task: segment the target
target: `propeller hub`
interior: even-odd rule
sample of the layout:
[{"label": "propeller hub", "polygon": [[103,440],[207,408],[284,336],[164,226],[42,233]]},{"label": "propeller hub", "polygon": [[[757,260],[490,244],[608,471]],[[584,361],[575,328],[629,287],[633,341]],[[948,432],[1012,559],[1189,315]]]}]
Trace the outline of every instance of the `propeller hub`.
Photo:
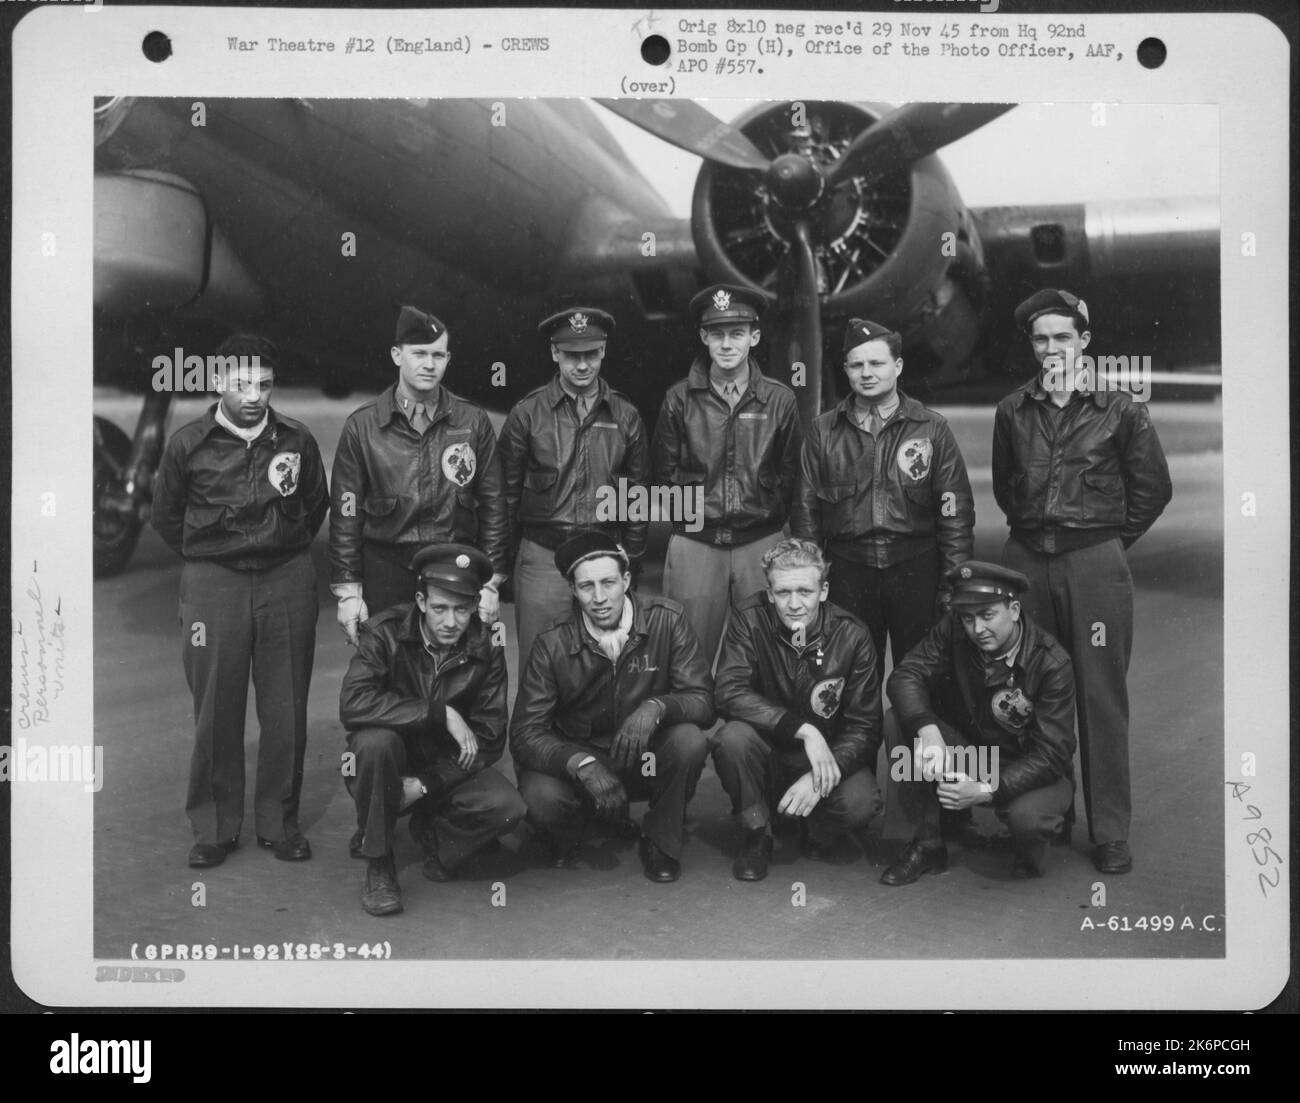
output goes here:
[{"label": "propeller hub", "polygon": [[766,186],[772,197],[783,207],[789,210],[799,210],[808,208],[820,198],[824,187],[824,179],[817,167],[806,158],[796,153],[785,153],[773,160],[766,174]]}]

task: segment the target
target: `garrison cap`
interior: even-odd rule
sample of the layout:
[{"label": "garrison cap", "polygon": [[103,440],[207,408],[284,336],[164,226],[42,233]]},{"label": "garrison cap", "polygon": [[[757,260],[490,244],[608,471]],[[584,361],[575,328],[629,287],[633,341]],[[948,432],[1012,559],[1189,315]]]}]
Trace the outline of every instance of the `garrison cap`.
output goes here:
[{"label": "garrison cap", "polygon": [[1023,573],[998,565],[980,561],[968,560],[948,572],[947,581],[951,589],[950,605],[983,605],[1003,600],[1017,599],[1029,586],[1029,580]]},{"label": "garrison cap", "polygon": [[613,537],[596,529],[580,529],[560,545],[554,553],[555,566],[565,578],[569,579],[575,567],[587,559],[603,556],[611,556],[618,560],[623,571],[627,572],[630,568],[627,553]]},{"label": "garrison cap", "polygon": [[578,306],[552,315],[539,324],[539,330],[555,347],[575,351],[582,351],[597,348],[615,328],[615,320],[609,313],[595,308]]},{"label": "garrison cap", "polygon": [[1091,323],[1087,303],[1069,291],[1057,289],[1043,289],[1032,295],[1017,306],[1014,312],[1014,317],[1017,327],[1028,332],[1035,318],[1042,314],[1051,313],[1067,315],[1079,314],[1087,325]]},{"label": "garrison cap", "polygon": [[403,305],[400,309],[394,341],[394,345],[421,345],[433,343],[447,332],[446,326],[432,314],[411,306]]},{"label": "garrison cap", "polygon": [[864,343],[894,335],[896,331],[873,321],[856,318],[851,318],[845,332],[843,350],[844,354]]},{"label": "garrison cap", "polygon": [[735,321],[757,323],[765,304],[760,295],[746,288],[725,284],[717,284],[703,290],[695,295],[689,303],[690,310],[700,315],[700,325],[704,327]]},{"label": "garrison cap", "polygon": [[438,544],[424,547],[417,552],[412,561],[412,568],[421,584],[432,583],[445,590],[468,597],[477,597],[481,588],[491,579],[493,572],[490,560],[479,549],[463,544]]}]

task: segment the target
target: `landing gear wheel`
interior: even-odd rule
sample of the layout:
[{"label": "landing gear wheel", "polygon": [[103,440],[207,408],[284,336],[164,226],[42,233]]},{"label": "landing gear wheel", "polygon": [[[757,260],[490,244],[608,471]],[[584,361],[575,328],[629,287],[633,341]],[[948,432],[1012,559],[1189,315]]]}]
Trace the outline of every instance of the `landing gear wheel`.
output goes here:
[{"label": "landing gear wheel", "polygon": [[93,576],[97,578],[111,576],[122,571],[131,557],[138,539],[142,523],[135,511],[123,507],[129,501],[121,478],[129,459],[132,441],[118,426],[98,415],[94,419],[93,449],[94,454]]}]

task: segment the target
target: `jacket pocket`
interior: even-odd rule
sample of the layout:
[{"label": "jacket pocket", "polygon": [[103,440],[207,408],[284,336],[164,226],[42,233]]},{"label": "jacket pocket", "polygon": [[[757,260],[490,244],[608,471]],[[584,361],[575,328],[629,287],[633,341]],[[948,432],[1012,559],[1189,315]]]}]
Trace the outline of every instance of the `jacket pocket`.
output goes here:
[{"label": "jacket pocket", "polygon": [[455,520],[455,534],[458,540],[468,543],[477,543],[477,502],[473,493],[468,488],[456,488],[454,512]]},{"label": "jacket pocket", "polygon": [[1124,485],[1121,477],[1117,474],[1103,474],[1085,471],[1082,476],[1082,520],[1099,524],[1114,525],[1122,524],[1126,515]]},{"label": "jacket pocket", "polygon": [[676,473],[675,478],[675,484],[689,486],[704,484],[706,476],[704,470],[699,470],[687,468],[679,468]]},{"label": "jacket pocket", "polygon": [[559,472],[540,470],[526,472],[524,478],[525,491],[521,504],[521,511],[526,519],[532,520],[549,515],[554,506],[555,490]]},{"label": "jacket pocket", "polygon": [[365,498],[362,508],[368,516],[378,518],[390,515],[398,502],[396,497],[372,497]]},{"label": "jacket pocket", "polygon": [[821,505],[824,534],[828,537],[851,535],[853,531],[853,510],[855,485],[850,483],[821,486],[816,491],[816,496]]}]

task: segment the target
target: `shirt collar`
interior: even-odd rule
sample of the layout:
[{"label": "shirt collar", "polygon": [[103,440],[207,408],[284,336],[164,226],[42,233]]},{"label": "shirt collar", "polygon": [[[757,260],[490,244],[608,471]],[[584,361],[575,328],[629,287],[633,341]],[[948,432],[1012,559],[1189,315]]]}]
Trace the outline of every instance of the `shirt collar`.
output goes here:
[{"label": "shirt collar", "polygon": [[[576,406],[579,396],[565,382],[558,371],[553,380],[556,386],[556,393],[552,394],[551,405],[555,406],[566,396],[572,400]],[[593,409],[605,396],[607,385],[601,376],[597,376],[593,390],[589,394]]]},{"label": "shirt collar", "polygon": [[393,387],[393,403],[395,408],[399,409],[410,419],[414,412],[414,406],[418,401],[425,404],[427,417],[432,420],[442,402],[442,388],[440,384],[431,399],[427,398],[421,398],[410,393],[400,380]]},{"label": "shirt collar", "polygon": [[219,401],[215,408],[214,418],[217,423],[232,434],[250,444],[260,436],[269,423],[270,413],[270,408],[264,413],[262,418],[254,427],[244,428],[236,425],[226,414]]},{"label": "shirt collar", "polygon": [[744,397],[749,387],[750,376],[748,369],[743,376],[732,380],[723,380],[710,362],[708,373],[710,384],[719,395],[723,397],[725,384],[732,381],[736,384],[738,397]]}]

